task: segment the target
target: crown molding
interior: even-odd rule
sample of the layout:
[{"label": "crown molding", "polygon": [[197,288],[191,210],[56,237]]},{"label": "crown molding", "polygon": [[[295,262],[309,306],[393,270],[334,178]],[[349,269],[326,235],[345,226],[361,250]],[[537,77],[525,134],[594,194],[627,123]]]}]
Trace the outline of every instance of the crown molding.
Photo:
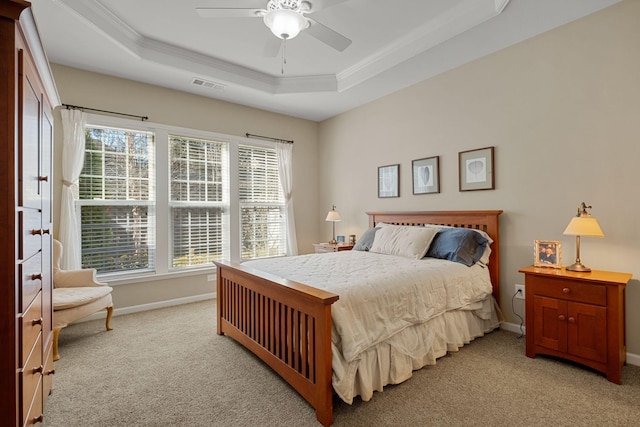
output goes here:
[{"label": "crown molding", "polygon": [[361,61],[337,74],[340,92],[345,91],[381,73],[466,31],[500,14],[510,0],[466,0],[432,19],[427,21],[420,27]]},{"label": "crown molding", "polygon": [[46,53],[43,48],[39,33],[31,8],[27,8],[22,13],[20,17],[20,22],[22,26],[24,35],[32,55],[37,68],[40,72],[45,91],[52,107],[60,106],[61,102]]}]

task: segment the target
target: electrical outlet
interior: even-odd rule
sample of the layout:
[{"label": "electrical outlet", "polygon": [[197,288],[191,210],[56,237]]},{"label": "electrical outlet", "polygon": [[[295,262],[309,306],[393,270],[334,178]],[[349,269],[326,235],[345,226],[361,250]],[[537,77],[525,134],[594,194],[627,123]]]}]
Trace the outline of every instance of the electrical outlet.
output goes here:
[{"label": "electrical outlet", "polygon": [[525,285],[519,284],[515,284],[515,291],[516,293],[515,298],[520,299],[525,299]]}]

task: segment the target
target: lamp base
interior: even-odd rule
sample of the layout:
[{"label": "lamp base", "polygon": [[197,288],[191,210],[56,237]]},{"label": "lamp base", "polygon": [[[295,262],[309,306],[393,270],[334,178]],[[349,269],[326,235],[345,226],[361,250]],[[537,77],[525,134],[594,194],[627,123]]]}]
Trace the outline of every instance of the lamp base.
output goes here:
[{"label": "lamp base", "polygon": [[575,263],[571,265],[566,267],[566,270],[570,271],[581,272],[591,272],[591,268],[584,266],[581,262],[577,261]]}]

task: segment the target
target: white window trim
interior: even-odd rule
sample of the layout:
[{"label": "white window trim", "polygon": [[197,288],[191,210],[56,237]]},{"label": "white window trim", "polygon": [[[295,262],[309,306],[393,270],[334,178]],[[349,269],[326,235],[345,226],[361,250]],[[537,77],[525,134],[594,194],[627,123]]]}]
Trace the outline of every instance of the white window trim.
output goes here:
[{"label": "white window trim", "polygon": [[[159,278],[166,279],[201,274],[209,274],[216,271],[214,264],[210,268],[199,266],[176,269],[170,268],[170,252],[169,183],[169,167],[159,167],[160,164],[169,165],[169,152],[168,147],[169,135],[178,135],[186,137],[224,142],[229,144],[229,187],[230,194],[228,218],[231,231],[228,236],[229,260],[233,262],[241,262],[240,202],[238,196],[238,159],[239,145],[247,145],[265,148],[277,148],[274,142],[260,140],[243,137],[150,122],[93,114],[87,114],[87,125],[124,128],[134,130],[155,132],[156,168],[155,186],[156,224],[155,236],[156,248],[155,271],[146,272],[101,273],[101,278],[115,285],[143,282]],[[81,224],[80,210],[77,209],[78,228]]]}]

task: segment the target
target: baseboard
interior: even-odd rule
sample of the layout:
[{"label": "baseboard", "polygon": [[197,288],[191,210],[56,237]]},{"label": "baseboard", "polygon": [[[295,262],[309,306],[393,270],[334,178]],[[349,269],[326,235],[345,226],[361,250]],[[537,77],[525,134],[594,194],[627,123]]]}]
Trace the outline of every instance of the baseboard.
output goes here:
[{"label": "baseboard", "polygon": [[[520,334],[526,334],[526,328],[524,325],[521,332],[520,325],[518,324],[503,322],[501,325],[501,329]],[[640,355],[628,352],[626,356],[626,363],[630,365],[640,366]]]},{"label": "baseboard", "polygon": [[[128,307],[120,308],[115,307],[114,309],[113,316],[117,316],[122,315],[162,308],[208,300],[216,298],[216,292],[203,294],[193,296],[174,299]],[[77,321],[76,323],[106,318],[106,311],[103,310],[93,314]]]},{"label": "baseboard", "polygon": [[522,325],[522,330],[520,324],[511,323],[505,322],[503,322],[500,328],[505,330],[519,334],[525,335],[526,333],[526,327]]},{"label": "baseboard", "polygon": [[640,355],[631,353],[627,353],[627,364],[636,366],[640,366]]}]

